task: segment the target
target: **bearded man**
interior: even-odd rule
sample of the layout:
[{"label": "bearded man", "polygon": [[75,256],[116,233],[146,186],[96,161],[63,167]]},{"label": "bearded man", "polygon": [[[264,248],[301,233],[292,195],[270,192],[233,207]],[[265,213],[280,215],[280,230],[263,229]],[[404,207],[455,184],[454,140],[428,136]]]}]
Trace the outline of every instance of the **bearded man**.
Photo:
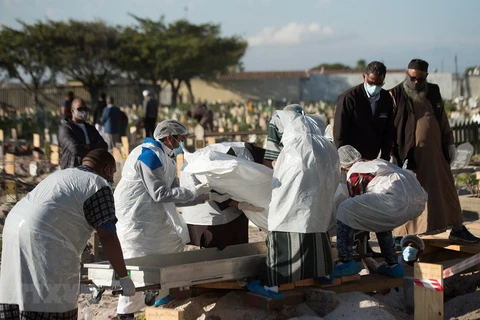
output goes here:
[{"label": "bearded man", "polygon": [[453,133],[450,127],[438,85],[427,82],[428,70],[428,63],[420,59],[414,59],[409,63],[406,80],[393,88],[390,92],[394,101],[394,138],[393,155],[396,159],[399,166],[407,162],[407,168],[414,171],[420,183],[428,194],[428,201],[424,212],[417,218],[394,230],[394,234],[399,235],[431,233],[430,234],[438,233],[452,225],[452,229],[448,239],[461,242],[475,243],[480,241],[480,239],[471,234],[463,225],[463,216],[450,167],[455,155],[455,149]]}]

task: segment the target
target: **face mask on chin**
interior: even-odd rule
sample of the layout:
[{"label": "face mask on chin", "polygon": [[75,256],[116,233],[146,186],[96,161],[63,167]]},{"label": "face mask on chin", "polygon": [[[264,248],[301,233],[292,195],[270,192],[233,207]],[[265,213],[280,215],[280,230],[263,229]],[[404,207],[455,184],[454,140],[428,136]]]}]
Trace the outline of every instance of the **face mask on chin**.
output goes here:
[{"label": "face mask on chin", "polygon": [[406,85],[411,89],[417,91],[421,91],[425,89],[427,82],[426,80],[425,80],[421,82],[414,83],[410,78],[411,77],[407,76],[406,81]]}]

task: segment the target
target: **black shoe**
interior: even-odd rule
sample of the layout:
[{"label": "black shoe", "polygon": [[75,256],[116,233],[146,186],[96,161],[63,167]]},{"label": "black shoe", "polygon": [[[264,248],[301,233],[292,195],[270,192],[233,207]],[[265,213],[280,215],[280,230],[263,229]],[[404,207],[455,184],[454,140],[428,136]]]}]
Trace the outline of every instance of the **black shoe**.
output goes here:
[{"label": "black shoe", "polygon": [[456,232],[453,228],[451,231],[449,237],[450,240],[455,241],[467,243],[476,243],[480,242],[480,238],[479,238],[475,236],[471,233],[468,230],[465,226],[462,226],[462,229]]},{"label": "black shoe", "polygon": [[115,320],[134,320],[135,317],[133,313],[129,314],[117,314],[117,317],[113,319]]}]

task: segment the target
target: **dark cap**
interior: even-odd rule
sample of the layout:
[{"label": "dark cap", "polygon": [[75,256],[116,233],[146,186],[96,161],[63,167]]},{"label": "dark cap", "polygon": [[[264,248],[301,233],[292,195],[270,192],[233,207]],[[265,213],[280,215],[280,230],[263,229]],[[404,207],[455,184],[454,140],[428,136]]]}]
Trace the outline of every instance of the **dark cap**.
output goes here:
[{"label": "dark cap", "polygon": [[420,59],[412,59],[408,65],[408,69],[414,69],[416,70],[428,72],[428,68],[429,64],[425,61]]}]

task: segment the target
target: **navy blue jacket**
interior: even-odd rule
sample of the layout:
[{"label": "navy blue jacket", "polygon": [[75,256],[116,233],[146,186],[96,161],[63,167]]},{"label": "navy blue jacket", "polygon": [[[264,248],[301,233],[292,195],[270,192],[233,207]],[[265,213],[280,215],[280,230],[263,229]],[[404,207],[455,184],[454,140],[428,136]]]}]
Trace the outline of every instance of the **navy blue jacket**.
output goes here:
[{"label": "navy blue jacket", "polygon": [[118,134],[120,133],[121,121],[121,111],[118,107],[114,106],[107,106],[103,111],[102,115],[100,119],[101,123],[103,123],[104,127],[104,132],[108,134]]}]

